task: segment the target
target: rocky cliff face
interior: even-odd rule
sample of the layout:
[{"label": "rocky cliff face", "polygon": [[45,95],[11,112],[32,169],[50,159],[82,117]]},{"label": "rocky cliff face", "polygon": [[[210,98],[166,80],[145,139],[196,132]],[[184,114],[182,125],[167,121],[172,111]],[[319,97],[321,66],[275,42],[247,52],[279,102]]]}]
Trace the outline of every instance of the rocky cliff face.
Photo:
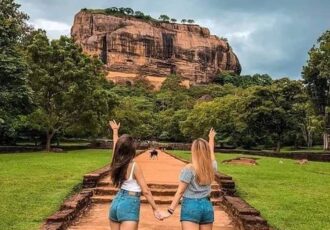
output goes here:
[{"label": "rocky cliff face", "polygon": [[81,45],[85,53],[96,55],[106,64],[109,71],[108,77],[116,81],[123,79],[131,79],[138,76],[144,76],[156,82],[162,82],[169,74],[179,74],[187,84],[209,83],[215,75],[222,71],[230,71],[240,74],[241,68],[238,59],[226,41],[219,39],[216,35],[211,35],[208,29],[196,25],[192,25],[146,21],[127,16],[123,17],[117,17],[109,15],[91,13],[82,11],[75,15],[74,22],[71,31],[71,35],[76,42]]}]

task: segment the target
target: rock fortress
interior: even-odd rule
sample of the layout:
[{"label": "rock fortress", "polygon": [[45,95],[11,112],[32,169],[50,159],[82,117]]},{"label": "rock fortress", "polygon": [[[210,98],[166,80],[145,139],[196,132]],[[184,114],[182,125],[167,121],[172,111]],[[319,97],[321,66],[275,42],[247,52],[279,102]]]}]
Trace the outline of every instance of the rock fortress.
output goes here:
[{"label": "rock fortress", "polygon": [[162,82],[171,74],[175,74],[181,76],[182,80],[182,84],[188,87],[191,85],[209,83],[218,74],[224,71],[240,74],[241,70],[239,60],[226,40],[210,34],[209,29],[195,24],[182,24],[140,19],[128,15],[120,16],[108,15],[104,13],[82,10],[75,15],[73,25],[71,31],[71,35],[75,42],[80,45],[85,53],[99,57],[106,66],[107,72],[107,79],[111,80],[117,83],[126,82],[134,82],[134,79],[141,77],[146,79],[157,89],[161,86]]}]

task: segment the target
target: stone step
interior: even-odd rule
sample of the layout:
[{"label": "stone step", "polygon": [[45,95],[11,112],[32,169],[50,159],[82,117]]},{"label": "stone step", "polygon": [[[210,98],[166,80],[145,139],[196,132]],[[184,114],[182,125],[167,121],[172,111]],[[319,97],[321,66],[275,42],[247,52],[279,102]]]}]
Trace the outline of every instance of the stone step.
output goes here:
[{"label": "stone step", "polygon": [[[179,184],[168,184],[170,183],[162,184],[152,183],[148,183],[148,187],[152,189],[154,188],[165,189],[177,189],[178,185]],[[98,187],[111,186],[113,186],[110,180],[100,180],[102,181],[98,182]],[[219,190],[220,188],[220,186],[215,182],[211,184],[211,188],[215,190]]]},{"label": "stone step", "polygon": [[[151,191],[154,196],[174,196],[177,190],[176,188],[170,188],[172,189],[165,188],[167,189],[159,188],[153,188],[155,187],[151,188]],[[113,187],[107,186],[103,186],[105,187],[98,187],[94,190],[94,194],[97,195],[114,195],[117,193],[118,189]],[[214,197],[219,197],[220,195],[220,191],[218,190],[213,189],[211,192],[211,196]]]},{"label": "stone step", "polygon": [[[92,202],[95,203],[109,203],[114,199],[114,195],[109,195],[105,196],[93,196],[92,198]],[[154,196],[154,200],[156,204],[171,204],[173,199],[173,196]],[[211,198],[212,204],[215,205],[219,205],[222,201],[222,199],[218,198]],[[148,203],[148,202],[144,196],[141,196],[141,203]]]},{"label": "stone step", "polygon": [[231,180],[221,180],[220,182],[222,186],[223,187],[229,189],[235,189],[235,182]]}]

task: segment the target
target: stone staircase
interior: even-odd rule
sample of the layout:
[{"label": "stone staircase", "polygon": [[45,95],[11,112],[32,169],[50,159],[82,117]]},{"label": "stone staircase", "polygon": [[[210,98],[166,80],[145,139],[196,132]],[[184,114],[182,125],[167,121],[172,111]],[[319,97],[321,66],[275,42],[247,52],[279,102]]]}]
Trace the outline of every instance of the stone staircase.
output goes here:
[{"label": "stone staircase", "polygon": [[[168,183],[164,184],[150,183],[148,185],[153,195],[156,204],[171,204],[172,201],[177,189],[178,185],[176,184],[172,184]],[[91,198],[93,203],[109,203],[112,201],[118,190],[117,188],[113,187],[110,182],[110,178],[106,176],[106,178],[100,181],[97,186],[94,190]],[[212,189],[211,194],[211,200],[213,205],[219,205],[221,201],[220,198],[220,190],[219,185],[214,182],[211,186]],[[148,203],[145,197],[141,195],[141,203]]]}]

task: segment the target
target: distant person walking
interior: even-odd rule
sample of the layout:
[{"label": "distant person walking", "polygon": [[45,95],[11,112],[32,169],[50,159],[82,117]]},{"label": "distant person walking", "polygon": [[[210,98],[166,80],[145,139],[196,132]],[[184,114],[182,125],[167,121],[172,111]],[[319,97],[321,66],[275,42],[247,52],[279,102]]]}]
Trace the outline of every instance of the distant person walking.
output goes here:
[{"label": "distant person walking", "polygon": [[152,149],[150,152],[150,159],[158,159],[158,151],[156,149]]},{"label": "distant person walking", "polygon": [[115,120],[108,123],[113,131],[113,155],[111,164],[110,175],[112,182],[114,186],[120,188],[112,202],[109,212],[110,226],[111,230],[134,230],[138,229],[140,209],[140,197],[142,192],[153,209],[154,215],[157,219],[162,220],[162,217],[144,177],[142,170],[134,160],[136,153],[134,139],[130,136],[126,134],[123,135],[118,138],[118,131],[120,127],[120,123],[117,124]]},{"label": "distant person walking", "polygon": [[182,196],[183,196],[180,218],[181,224],[183,230],[212,230],[214,219],[214,212],[212,204],[210,200],[211,184],[214,179],[214,174],[217,169],[217,164],[214,153],[214,140],[216,133],[212,127],[209,133],[209,142],[201,138],[199,138],[193,141],[191,149],[192,157],[192,163],[185,166],[182,170],[180,176],[180,180],[178,188],[173,200],[167,211],[162,213],[162,215],[165,219],[173,214]]}]

